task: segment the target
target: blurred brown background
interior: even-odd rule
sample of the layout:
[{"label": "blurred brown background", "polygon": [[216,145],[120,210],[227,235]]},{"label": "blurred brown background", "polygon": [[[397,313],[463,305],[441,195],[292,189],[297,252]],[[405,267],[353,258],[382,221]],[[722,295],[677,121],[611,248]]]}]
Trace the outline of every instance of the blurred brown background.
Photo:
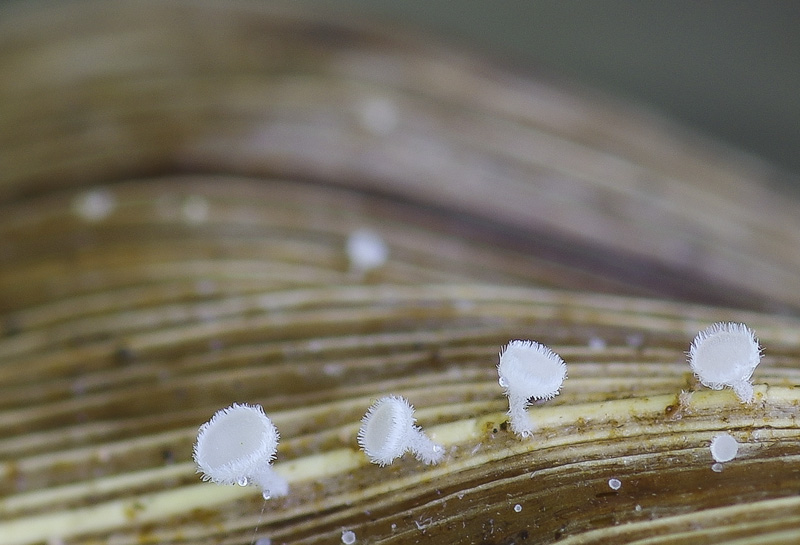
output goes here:
[{"label": "blurred brown background", "polygon": [[790,171],[794,182],[800,181],[800,51],[800,3],[788,1],[638,1],[634,0],[578,1],[490,2],[483,0],[296,0],[296,4],[307,4],[360,17],[368,17],[429,31],[457,44],[493,56],[505,63],[557,74],[659,110],[685,124],[766,159]]}]

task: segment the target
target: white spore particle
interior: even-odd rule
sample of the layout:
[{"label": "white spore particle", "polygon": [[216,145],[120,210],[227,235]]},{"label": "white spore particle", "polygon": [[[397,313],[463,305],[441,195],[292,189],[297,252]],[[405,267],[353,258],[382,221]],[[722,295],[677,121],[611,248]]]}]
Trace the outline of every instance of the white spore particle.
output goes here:
[{"label": "white spore particle", "polygon": [[631,347],[641,347],[644,342],[644,336],[641,334],[631,334],[626,337],[626,344]]},{"label": "white spore particle", "polygon": [[516,504],[514,507],[514,511],[517,513],[521,512],[522,511],[522,507],[520,504]]},{"label": "white spore particle", "polygon": [[761,358],[761,351],[754,332],[744,324],[719,322],[697,334],[690,347],[688,358],[691,369],[703,385],[716,390],[726,387],[731,387],[742,402],[749,403],[753,400],[753,387],[751,381],[752,375]]},{"label": "white spore particle", "polygon": [[710,451],[713,458],[716,462],[727,462],[734,459],[737,455],[739,446],[738,443],[734,437],[727,433],[722,433],[713,438],[710,445]]},{"label": "white spore particle", "polygon": [[613,490],[619,490],[621,486],[621,481],[615,478],[611,478],[613,479],[609,479],[608,483],[609,487]]},{"label": "white spore particle", "polygon": [[209,210],[209,203],[204,197],[197,195],[193,195],[186,198],[181,208],[182,214],[185,222],[194,225],[203,223],[208,220]]},{"label": "white spore particle", "polygon": [[592,350],[602,350],[606,348],[606,341],[599,337],[594,336],[589,338],[588,345]]},{"label": "white spore particle", "polygon": [[72,209],[74,213],[83,219],[88,222],[97,222],[103,220],[113,212],[116,207],[116,200],[114,196],[110,191],[103,189],[95,189],[81,194],[74,199],[72,203]]},{"label": "white spore particle", "polygon": [[342,543],[346,545],[352,545],[356,540],[356,534],[352,531],[348,530],[343,532],[341,538]]},{"label": "white spore particle", "polygon": [[359,229],[349,234],[346,244],[346,250],[352,271],[363,272],[381,267],[386,263],[389,255],[389,250],[383,238],[376,232],[369,229]]},{"label": "white spore particle", "polygon": [[363,128],[376,135],[385,135],[394,131],[398,125],[399,117],[398,109],[394,101],[387,98],[380,97],[376,97],[364,101],[360,106],[358,113],[359,120]]},{"label": "white spore particle", "polygon": [[524,437],[531,436],[533,428],[526,409],[530,399],[550,399],[558,394],[567,374],[566,363],[548,347],[533,341],[511,340],[500,354],[498,367],[499,383],[504,389],[509,401],[509,415],[512,432]]}]

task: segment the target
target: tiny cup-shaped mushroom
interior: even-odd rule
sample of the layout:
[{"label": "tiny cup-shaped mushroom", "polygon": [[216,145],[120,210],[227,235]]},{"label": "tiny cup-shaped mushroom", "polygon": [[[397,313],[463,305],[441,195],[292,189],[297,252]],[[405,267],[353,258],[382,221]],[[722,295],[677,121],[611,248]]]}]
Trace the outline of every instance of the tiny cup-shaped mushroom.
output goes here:
[{"label": "tiny cup-shaped mushroom", "polygon": [[739,445],[735,438],[728,433],[722,433],[713,437],[709,447],[712,456],[715,462],[727,462],[733,460],[738,453]]},{"label": "tiny cup-shaped mushroom", "polygon": [[398,396],[386,396],[376,401],[368,410],[364,417],[357,437],[359,445],[371,462],[383,466],[390,464],[409,449],[417,459],[427,464],[435,464],[442,460],[444,453],[443,447],[435,443],[415,424],[414,409],[405,398]]},{"label": "tiny cup-shaped mushroom", "polygon": [[512,432],[526,438],[532,434],[533,427],[526,409],[530,399],[547,400],[557,395],[567,375],[566,363],[548,347],[533,341],[512,340],[501,353],[498,367],[499,383],[504,389],[509,401],[509,415]]},{"label": "tiny cup-shaped mushroom", "polygon": [[750,379],[761,358],[761,351],[754,332],[742,323],[717,323],[698,333],[691,345],[688,356],[689,365],[702,384],[713,389],[718,390],[726,386],[732,388],[742,402],[749,403],[753,398],[753,387]]},{"label": "tiny cup-shaped mushroom", "polygon": [[203,480],[229,485],[237,484],[243,486],[251,484],[260,488],[265,499],[274,496],[285,496],[288,492],[288,482],[270,467],[275,456],[279,439],[279,433],[260,405],[235,404],[219,411],[206,423],[200,427],[193,453],[198,472],[203,474]]}]

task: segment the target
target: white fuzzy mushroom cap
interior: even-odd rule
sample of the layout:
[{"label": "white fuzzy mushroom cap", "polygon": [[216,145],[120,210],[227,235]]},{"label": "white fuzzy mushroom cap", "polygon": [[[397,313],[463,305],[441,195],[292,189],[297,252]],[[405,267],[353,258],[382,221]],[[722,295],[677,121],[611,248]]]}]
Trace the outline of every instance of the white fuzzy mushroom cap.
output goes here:
[{"label": "white fuzzy mushroom cap", "polygon": [[203,479],[219,484],[242,484],[256,475],[274,459],[279,441],[278,430],[264,412],[260,405],[235,404],[219,411],[206,423],[199,428],[197,439],[193,454],[199,472],[203,473]]},{"label": "white fuzzy mushroom cap", "polygon": [[761,358],[761,351],[755,333],[744,324],[738,323],[725,323],[721,322],[713,325],[697,334],[690,347],[688,358],[690,367],[702,384],[713,389],[720,389],[725,386],[731,387],[746,401],[750,401],[752,390],[750,379]]},{"label": "white fuzzy mushroom cap", "polygon": [[411,447],[415,433],[415,426],[414,409],[405,398],[398,396],[386,396],[376,401],[367,411],[362,419],[362,423],[357,438],[359,445],[371,462],[384,466],[389,464]]},{"label": "white fuzzy mushroom cap", "polygon": [[506,392],[522,398],[549,399],[557,395],[567,375],[566,365],[562,359],[549,348],[539,343],[527,340],[512,340],[500,354],[500,358],[498,366],[499,382]]},{"label": "white fuzzy mushroom cap", "polygon": [[727,433],[722,433],[715,436],[710,443],[710,451],[713,458],[716,462],[727,462],[734,459],[738,453],[739,445],[735,438],[731,435]]}]

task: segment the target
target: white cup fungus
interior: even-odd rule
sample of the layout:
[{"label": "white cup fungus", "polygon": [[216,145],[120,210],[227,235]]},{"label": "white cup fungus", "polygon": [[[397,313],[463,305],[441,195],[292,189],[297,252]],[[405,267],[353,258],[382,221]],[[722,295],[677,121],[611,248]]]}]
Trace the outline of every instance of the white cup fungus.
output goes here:
[{"label": "white cup fungus", "polygon": [[530,399],[548,400],[557,395],[567,375],[566,363],[548,347],[533,341],[512,340],[500,354],[498,367],[499,383],[504,389],[509,401],[509,413],[511,430],[524,438],[531,435],[533,428],[526,410]]},{"label": "white cup fungus", "polygon": [[193,454],[198,472],[203,474],[203,480],[225,485],[237,484],[241,486],[254,485],[260,488],[265,499],[275,496],[285,496],[288,492],[288,482],[271,468],[271,463],[275,457],[279,438],[278,430],[264,412],[260,405],[235,404],[219,411],[206,423],[200,426]]},{"label": "white cup fungus", "polygon": [[761,351],[754,332],[744,324],[719,322],[698,333],[691,345],[688,356],[689,365],[702,384],[713,389],[718,390],[726,386],[732,388],[741,401],[748,403],[753,400],[753,387],[750,379],[761,358]]},{"label": "white cup fungus", "polygon": [[715,436],[710,443],[710,451],[713,459],[717,462],[727,462],[733,460],[738,453],[739,444],[733,436],[728,433],[722,433]]},{"label": "white cup fungus", "polygon": [[427,464],[435,464],[442,460],[444,453],[443,447],[435,443],[415,424],[414,409],[405,398],[398,396],[386,396],[376,401],[368,410],[362,419],[362,423],[357,438],[360,447],[365,453],[370,462],[384,466],[389,464],[409,450],[414,454],[417,459]]}]

